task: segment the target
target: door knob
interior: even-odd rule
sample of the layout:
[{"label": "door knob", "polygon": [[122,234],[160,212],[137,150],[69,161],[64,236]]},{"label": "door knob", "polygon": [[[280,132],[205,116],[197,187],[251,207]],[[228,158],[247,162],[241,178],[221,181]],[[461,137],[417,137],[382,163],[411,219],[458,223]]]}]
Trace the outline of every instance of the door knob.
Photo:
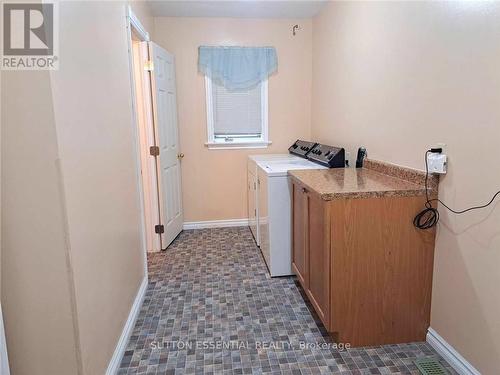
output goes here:
[{"label": "door knob", "polygon": [[178,153],[177,157],[178,159],[182,159],[184,156],[184,154],[182,153]]}]

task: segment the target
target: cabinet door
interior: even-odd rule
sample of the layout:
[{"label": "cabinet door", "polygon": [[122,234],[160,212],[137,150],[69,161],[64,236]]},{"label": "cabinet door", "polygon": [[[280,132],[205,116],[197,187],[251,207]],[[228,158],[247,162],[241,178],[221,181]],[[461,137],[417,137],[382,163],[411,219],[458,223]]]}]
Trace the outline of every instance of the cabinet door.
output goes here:
[{"label": "cabinet door", "polygon": [[292,181],[292,227],[293,233],[292,237],[293,241],[292,248],[292,267],[294,272],[298,278],[304,289],[307,289],[307,284],[308,280],[307,276],[307,263],[306,240],[306,235],[307,231],[306,224],[307,213],[306,196],[305,190],[299,185]]},{"label": "cabinet door", "polygon": [[311,302],[326,328],[329,329],[330,309],[330,245],[329,216],[328,205],[316,194],[306,193],[307,211],[307,226],[308,230],[306,247],[308,256],[308,286],[306,292]]}]

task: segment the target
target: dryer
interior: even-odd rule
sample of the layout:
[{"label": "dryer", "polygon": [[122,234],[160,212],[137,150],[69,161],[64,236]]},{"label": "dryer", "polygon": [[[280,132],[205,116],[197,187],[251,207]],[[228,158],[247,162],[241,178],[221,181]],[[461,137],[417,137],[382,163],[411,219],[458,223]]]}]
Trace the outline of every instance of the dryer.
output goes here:
[{"label": "dryer", "polygon": [[272,154],[250,155],[247,162],[247,200],[248,222],[253,236],[258,246],[260,246],[260,240],[258,220],[259,216],[259,192],[257,184],[257,163],[269,161],[296,161],[306,157],[309,152],[318,144],[313,142],[298,140],[290,146],[288,154]]},{"label": "dryer", "polygon": [[300,158],[289,160],[270,160],[257,162],[257,184],[258,198],[257,203],[258,209],[257,224],[260,248],[270,273],[271,277],[292,275],[291,261],[292,243],[292,228],[291,215],[292,205],[291,188],[287,171],[297,169],[324,169],[328,168],[305,159]]},{"label": "dryer", "polygon": [[258,214],[259,208],[257,203],[259,200],[259,193],[257,183],[257,163],[261,162],[282,161],[287,161],[302,160],[299,157],[291,154],[264,154],[262,155],[249,155],[247,163],[247,205],[249,226],[257,245],[260,246],[258,221],[259,213]]}]

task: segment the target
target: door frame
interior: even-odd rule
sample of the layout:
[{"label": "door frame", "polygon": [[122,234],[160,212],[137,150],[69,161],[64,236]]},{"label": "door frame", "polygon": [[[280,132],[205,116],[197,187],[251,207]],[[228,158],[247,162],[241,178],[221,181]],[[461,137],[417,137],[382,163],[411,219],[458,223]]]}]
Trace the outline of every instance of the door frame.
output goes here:
[{"label": "door frame", "polygon": [[135,152],[136,176],[136,186],[137,186],[140,211],[141,235],[141,242],[143,257],[144,276],[148,279],[147,250],[146,236],[147,230],[145,221],[144,188],[142,178],[141,151],[140,145],[139,120],[137,110],[136,83],[134,75],[134,62],[132,42],[132,33],[135,33],[142,41],[149,42],[150,38],[149,34],[133,12],[129,4],[126,11],[126,24],[127,40],[128,54],[132,104],[132,116],[134,128],[134,135],[133,140]]}]

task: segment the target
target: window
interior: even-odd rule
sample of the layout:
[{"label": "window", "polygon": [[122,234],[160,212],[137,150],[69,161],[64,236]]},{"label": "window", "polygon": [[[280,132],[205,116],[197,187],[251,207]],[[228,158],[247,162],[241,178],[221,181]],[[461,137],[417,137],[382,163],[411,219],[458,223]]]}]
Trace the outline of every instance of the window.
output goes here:
[{"label": "window", "polygon": [[206,145],[210,148],[257,148],[266,147],[272,142],[268,142],[268,88],[267,79],[251,89],[232,91],[217,83],[212,81],[209,77],[205,77],[206,83],[207,123],[208,141]]}]

